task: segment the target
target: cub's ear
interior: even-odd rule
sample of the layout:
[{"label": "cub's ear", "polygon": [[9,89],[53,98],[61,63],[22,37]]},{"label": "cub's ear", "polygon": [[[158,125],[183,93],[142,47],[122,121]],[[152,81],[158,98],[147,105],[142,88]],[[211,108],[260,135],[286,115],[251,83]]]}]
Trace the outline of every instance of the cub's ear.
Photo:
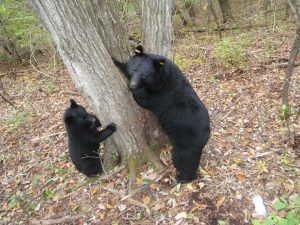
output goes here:
[{"label": "cub's ear", "polygon": [[66,115],[68,116],[64,116],[64,121],[66,124],[70,124],[73,120],[73,116],[71,115]]},{"label": "cub's ear", "polygon": [[135,51],[135,55],[143,55],[144,51],[142,46],[140,45],[138,45],[135,49],[134,53]]},{"label": "cub's ear", "polygon": [[75,108],[79,105],[74,101],[76,100],[70,99],[71,108]]},{"label": "cub's ear", "polygon": [[153,63],[154,67],[160,69],[158,68],[163,68],[165,66],[166,60],[163,58],[159,58],[161,59],[155,59]]}]

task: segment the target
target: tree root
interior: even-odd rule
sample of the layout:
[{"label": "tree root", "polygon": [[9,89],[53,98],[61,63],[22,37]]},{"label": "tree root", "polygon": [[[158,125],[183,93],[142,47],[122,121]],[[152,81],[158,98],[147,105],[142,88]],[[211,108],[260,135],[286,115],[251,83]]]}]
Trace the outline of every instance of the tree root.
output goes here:
[{"label": "tree root", "polygon": [[156,169],[157,167],[158,171],[163,171],[164,169],[163,163],[160,160],[153,151],[148,151],[146,156],[146,160],[154,165]]},{"label": "tree root", "polygon": [[128,190],[130,194],[134,189],[136,181],[136,166],[137,162],[135,161],[138,160],[133,157],[129,157],[128,160],[129,179],[128,186]]}]

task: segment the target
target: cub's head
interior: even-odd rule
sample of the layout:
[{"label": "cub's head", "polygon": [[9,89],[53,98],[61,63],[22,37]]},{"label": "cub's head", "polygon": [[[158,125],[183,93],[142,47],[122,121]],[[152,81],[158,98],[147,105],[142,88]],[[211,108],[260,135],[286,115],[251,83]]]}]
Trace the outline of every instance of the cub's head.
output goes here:
[{"label": "cub's head", "polygon": [[95,115],[91,114],[88,113],[85,108],[75,102],[75,100],[71,99],[70,102],[70,107],[66,109],[65,113],[64,114],[64,122],[68,128],[70,126],[74,127],[83,128],[87,128],[96,129],[96,128],[101,126],[101,124],[97,117]]},{"label": "cub's head", "polygon": [[161,86],[162,82],[164,81],[166,58],[160,55],[148,54],[144,53],[143,47],[140,45],[136,47],[134,56],[131,57],[127,64],[127,71],[129,75],[130,79],[130,89],[137,89],[142,87],[146,87],[153,90]]}]

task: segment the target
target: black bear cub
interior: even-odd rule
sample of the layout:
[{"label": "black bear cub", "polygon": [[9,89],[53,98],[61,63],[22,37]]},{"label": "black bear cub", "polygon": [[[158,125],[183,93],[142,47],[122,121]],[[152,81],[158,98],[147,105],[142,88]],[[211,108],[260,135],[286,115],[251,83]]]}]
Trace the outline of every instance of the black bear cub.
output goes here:
[{"label": "black bear cub", "polygon": [[100,122],[96,116],[87,112],[84,107],[78,104],[72,99],[70,101],[71,104],[69,108],[67,108],[64,114],[64,121],[67,132],[69,152],[71,159],[75,166],[77,170],[88,176],[94,176],[102,172],[102,167],[98,151],[100,144],[100,142],[106,139],[113,134],[116,130],[116,126],[114,123],[110,123],[104,130],[98,131],[101,126]]},{"label": "black bear cub", "polygon": [[139,105],[152,111],[156,116],[160,124],[170,139],[172,146],[172,160],[177,172],[177,181],[181,183],[186,183],[196,179],[202,151],[208,140],[210,135],[210,129],[209,116],[207,110],[193,89],[191,85],[176,65],[166,58],[160,55],[149,54],[143,53],[143,46],[138,46],[135,50],[135,54],[130,58],[128,62],[124,63],[119,62],[113,58],[115,65],[126,75],[129,80],[129,85],[135,100]]}]

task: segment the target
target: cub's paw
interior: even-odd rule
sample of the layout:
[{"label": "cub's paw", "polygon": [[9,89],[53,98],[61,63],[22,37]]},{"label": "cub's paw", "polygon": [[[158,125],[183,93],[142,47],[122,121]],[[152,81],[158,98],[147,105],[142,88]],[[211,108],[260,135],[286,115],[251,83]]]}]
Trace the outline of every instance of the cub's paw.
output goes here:
[{"label": "cub's paw", "polygon": [[117,130],[116,125],[115,123],[111,123],[109,124],[108,124],[106,128],[112,131],[113,132],[115,132]]}]

